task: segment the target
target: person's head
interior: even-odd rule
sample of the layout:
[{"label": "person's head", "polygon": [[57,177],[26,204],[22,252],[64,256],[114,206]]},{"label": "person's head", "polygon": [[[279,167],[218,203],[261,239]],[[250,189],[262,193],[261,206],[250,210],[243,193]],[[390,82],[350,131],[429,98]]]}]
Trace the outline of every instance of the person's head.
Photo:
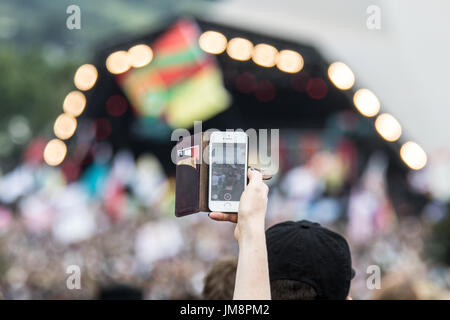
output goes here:
[{"label": "person's head", "polygon": [[215,264],[209,272],[205,278],[205,282],[203,292],[203,298],[209,300],[231,300],[233,296],[236,275],[237,265],[237,258],[231,257],[229,258],[225,258],[215,263]]},{"label": "person's head", "polygon": [[308,300],[323,299],[342,300],[347,298],[354,272],[351,266],[351,258],[349,246],[344,238],[340,235],[315,223],[303,220],[296,222],[290,221],[277,224],[273,226],[266,231],[269,271],[272,299],[287,300]]}]

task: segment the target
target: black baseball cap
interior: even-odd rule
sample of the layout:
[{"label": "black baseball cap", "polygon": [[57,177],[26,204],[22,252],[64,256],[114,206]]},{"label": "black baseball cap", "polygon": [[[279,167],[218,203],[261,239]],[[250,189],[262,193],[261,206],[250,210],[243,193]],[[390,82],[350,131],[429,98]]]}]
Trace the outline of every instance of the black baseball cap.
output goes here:
[{"label": "black baseball cap", "polygon": [[351,255],[347,241],[340,235],[318,224],[305,220],[296,222],[290,221],[277,224],[271,227],[266,231],[266,235],[270,280],[296,280],[309,285],[315,289],[319,299],[342,300],[346,298],[349,292],[351,280],[355,273],[351,265]]}]

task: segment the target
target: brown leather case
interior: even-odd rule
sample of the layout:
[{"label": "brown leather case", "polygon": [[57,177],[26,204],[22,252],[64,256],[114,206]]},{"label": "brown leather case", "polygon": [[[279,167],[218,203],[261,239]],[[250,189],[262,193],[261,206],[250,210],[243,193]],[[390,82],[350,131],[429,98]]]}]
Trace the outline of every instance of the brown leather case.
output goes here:
[{"label": "brown leather case", "polygon": [[176,147],[176,179],[175,202],[175,216],[180,217],[199,212],[210,212],[208,205],[209,166],[205,160],[209,155],[209,133],[199,133],[187,137],[181,138]]}]

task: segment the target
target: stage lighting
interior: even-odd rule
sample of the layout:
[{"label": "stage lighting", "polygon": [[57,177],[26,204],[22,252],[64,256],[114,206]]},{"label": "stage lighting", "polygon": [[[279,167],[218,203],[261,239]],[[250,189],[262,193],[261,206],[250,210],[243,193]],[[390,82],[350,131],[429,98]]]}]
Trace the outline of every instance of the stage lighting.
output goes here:
[{"label": "stage lighting", "polygon": [[380,107],[380,103],[378,99],[373,92],[367,89],[360,89],[356,91],[353,98],[354,104],[360,113],[367,117],[372,117],[378,114]]},{"label": "stage lighting", "polygon": [[144,66],[150,63],[153,58],[153,53],[152,49],[148,46],[144,44],[139,44],[132,47],[128,50],[129,61],[132,67],[137,68],[143,67]]},{"label": "stage lighting", "polygon": [[312,99],[318,100],[322,99],[327,95],[328,91],[328,86],[326,82],[321,78],[319,77],[315,77],[317,78],[310,78],[307,83],[306,86],[306,92],[308,96]]},{"label": "stage lighting", "polygon": [[214,31],[205,31],[199,38],[199,44],[201,49],[208,53],[215,54],[220,54],[225,51],[227,45],[227,41],[226,37],[222,34],[218,32]]},{"label": "stage lighting", "polygon": [[391,115],[387,113],[383,113],[378,116],[375,122],[375,127],[377,131],[380,135],[382,137],[389,142],[393,142],[399,139],[402,133],[402,129],[400,123]]},{"label": "stage lighting", "polygon": [[128,53],[128,52],[121,50],[110,54],[106,60],[106,67],[109,72],[113,74],[120,74],[125,72],[128,71],[131,66],[130,63],[130,59]]},{"label": "stage lighting", "polygon": [[232,38],[228,43],[227,50],[227,54],[232,58],[239,61],[245,61],[249,60],[252,56],[253,52],[253,44],[249,40],[242,38]]},{"label": "stage lighting", "polygon": [[123,115],[126,111],[128,106],[127,100],[121,95],[114,95],[110,97],[109,97],[107,101],[106,102],[106,109],[109,114],[113,116],[119,116]]},{"label": "stage lighting", "polygon": [[46,147],[45,147],[43,156],[46,163],[51,166],[56,166],[60,164],[64,159],[67,153],[67,149],[66,144],[62,141],[58,139],[53,139],[47,143]]},{"label": "stage lighting", "polygon": [[302,56],[297,52],[290,50],[283,50],[278,53],[276,64],[278,68],[282,71],[289,73],[296,73],[300,71],[303,67],[304,63]]},{"label": "stage lighting", "polygon": [[259,44],[255,46],[253,54],[253,61],[258,65],[265,67],[272,67],[275,65],[277,57],[278,52],[276,48],[270,45],[266,44]]},{"label": "stage lighting", "polygon": [[56,136],[57,137],[62,140],[70,139],[69,138],[73,135],[75,131],[77,126],[77,122],[75,118],[69,114],[63,113],[57,118],[54,124],[54,132]]},{"label": "stage lighting", "polygon": [[355,82],[355,78],[353,73],[351,69],[345,64],[341,62],[334,62],[329,66],[328,71],[328,75],[332,83],[338,88],[342,90],[348,90],[353,86]]},{"label": "stage lighting", "polygon": [[402,145],[400,151],[400,155],[402,159],[408,167],[414,170],[420,170],[426,165],[427,161],[427,156],[425,152],[416,142],[409,141]]},{"label": "stage lighting", "polygon": [[84,110],[84,109],[86,105],[86,98],[84,94],[82,92],[78,91],[73,91],[68,94],[64,100],[63,105],[63,111],[75,117],[79,116]]},{"label": "stage lighting", "polygon": [[96,82],[98,75],[98,74],[97,70],[95,66],[91,64],[85,64],[81,66],[77,69],[77,70],[74,77],[74,83],[76,87],[80,90],[84,91],[88,90],[92,88]]}]

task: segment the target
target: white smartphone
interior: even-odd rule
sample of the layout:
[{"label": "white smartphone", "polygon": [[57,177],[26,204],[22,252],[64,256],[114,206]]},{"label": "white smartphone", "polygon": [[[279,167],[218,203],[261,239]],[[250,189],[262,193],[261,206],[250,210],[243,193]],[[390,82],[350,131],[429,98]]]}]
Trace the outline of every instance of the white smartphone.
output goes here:
[{"label": "white smartphone", "polygon": [[218,131],[211,133],[210,137],[209,156],[210,161],[209,166],[209,189],[208,206],[211,211],[230,212],[238,212],[240,197],[246,185],[247,181],[248,135],[244,132],[223,132]]}]

